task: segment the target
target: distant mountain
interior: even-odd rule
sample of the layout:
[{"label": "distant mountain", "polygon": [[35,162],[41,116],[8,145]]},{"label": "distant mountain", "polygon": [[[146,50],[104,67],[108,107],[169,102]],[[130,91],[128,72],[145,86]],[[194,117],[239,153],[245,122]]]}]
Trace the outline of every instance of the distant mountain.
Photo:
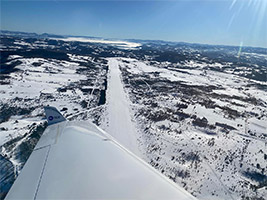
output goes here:
[{"label": "distant mountain", "polygon": [[14,36],[30,38],[52,38],[50,37],[55,38],[64,38],[64,36],[52,34],[46,33],[40,34],[34,33],[22,32],[16,31],[0,30],[0,34],[3,35],[7,35]]},{"label": "distant mountain", "polygon": [[40,35],[41,37],[50,38],[64,38],[64,36],[52,34],[46,33],[44,33]]}]

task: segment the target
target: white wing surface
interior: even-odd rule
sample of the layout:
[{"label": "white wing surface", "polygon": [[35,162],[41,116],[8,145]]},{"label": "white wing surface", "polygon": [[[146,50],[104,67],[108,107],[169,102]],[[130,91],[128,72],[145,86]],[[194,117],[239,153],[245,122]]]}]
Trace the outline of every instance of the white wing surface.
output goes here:
[{"label": "white wing surface", "polygon": [[[150,166],[127,150],[119,144],[106,133],[91,123],[85,122],[62,121],[56,123],[52,123],[47,128],[6,197],[6,199],[117,199],[152,199],[154,200],[159,199],[163,200],[174,199],[181,200],[196,199],[183,189],[177,186]],[[56,113],[49,112],[49,117]],[[55,109],[54,112],[59,112]]]}]

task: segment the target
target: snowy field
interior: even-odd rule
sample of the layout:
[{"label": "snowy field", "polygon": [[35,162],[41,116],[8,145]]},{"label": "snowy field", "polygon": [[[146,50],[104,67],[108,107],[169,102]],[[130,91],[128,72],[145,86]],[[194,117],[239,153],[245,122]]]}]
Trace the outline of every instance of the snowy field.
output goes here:
[{"label": "snowy field", "polygon": [[[134,120],[139,129],[143,134],[139,140],[143,142],[141,146],[146,150],[146,158],[149,163],[200,199],[236,199],[256,196],[251,187],[251,180],[257,185],[257,175],[264,173],[266,169],[266,140],[267,134],[266,102],[267,92],[245,87],[255,81],[221,72],[207,71],[203,74],[202,69],[190,69],[176,71],[170,70],[165,66],[161,68],[150,65],[146,62],[125,58],[115,58],[123,73],[126,87],[131,99],[129,103],[135,112]],[[188,95],[182,94],[173,94],[172,90],[179,89],[179,83],[186,87],[194,87],[203,86],[203,92],[197,95],[199,99],[204,98],[204,102],[195,102],[196,95],[193,93]],[[257,190],[257,196],[263,198],[267,195],[266,190],[263,186]],[[204,87],[213,86],[213,90],[206,92]],[[205,102],[211,101],[212,105],[205,104]],[[170,82],[174,83],[170,89]],[[267,86],[264,81],[262,85]],[[252,96],[256,99],[250,100]]]}]

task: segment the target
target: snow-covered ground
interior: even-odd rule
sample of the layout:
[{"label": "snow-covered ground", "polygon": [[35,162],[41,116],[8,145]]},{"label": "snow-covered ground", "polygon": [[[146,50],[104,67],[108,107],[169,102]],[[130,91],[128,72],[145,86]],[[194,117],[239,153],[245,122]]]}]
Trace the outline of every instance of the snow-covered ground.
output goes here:
[{"label": "snow-covered ground", "polygon": [[[251,198],[255,195],[251,188],[251,179],[257,186],[257,176],[266,170],[266,133],[267,128],[266,103],[266,92],[257,89],[257,95],[253,95],[254,99],[250,99],[252,91],[256,88],[247,88],[245,86],[254,81],[221,72],[208,71],[204,74],[200,71],[196,74],[197,69],[187,69],[187,73],[160,68],[138,60],[125,58],[116,58],[118,64],[123,72],[123,78],[127,91],[130,95],[131,103],[135,105],[133,121],[137,121],[138,131],[142,132],[141,146],[146,150],[146,161],[200,199],[230,199]],[[267,195],[265,188],[260,186],[257,190],[257,196],[262,198]],[[186,95],[192,87],[202,91],[196,100],[196,94]],[[184,88],[185,92],[178,91],[180,87]],[[210,86],[215,89],[204,91]],[[255,115],[261,118],[256,120]],[[240,91],[240,87],[246,88]],[[180,104],[185,107],[179,108]],[[209,105],[209,101],[214,102]]]},{"label": "snow-covered ground", "polygon": [[128,94],[125,92],[121,78],[121,73],[119,67],[119,63],[116,59],[110,58],[108,61],[109,70],[108,77],[107,102],[106,100],[106,114],[104,114],[105,118],[102,126],[105,131],[111,135],[120,143],[125,147],[137,155],[141,155],[138,145],[137,135],[138,133],[135,126],[133,122]]}]

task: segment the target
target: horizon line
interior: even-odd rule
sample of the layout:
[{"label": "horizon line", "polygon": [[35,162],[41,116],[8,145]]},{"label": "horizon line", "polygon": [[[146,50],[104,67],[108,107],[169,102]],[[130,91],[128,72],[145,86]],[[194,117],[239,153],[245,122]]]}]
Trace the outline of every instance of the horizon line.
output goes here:
[{"label": "horizon line", "polygon": [[[98,36],[86,35],[79,35],[65,34],[51,33],[45,32],[39,33],[33,32],[21,31],[15,30],[17,31],[9,30],[4,30],[0,29],[0,32],[5,31],[12,32],[33,34],[40,35],[46,34],[51,35],[69,37],[86,37],[101,38],[105,39],[122,40],[132,40],[149,41],[160,41],[172,43],[182,43],[202,45],[215,46],[223,46],[232,47],[236,47],[240,48],[242,45],[242,48],[259,48],[266,49],[267,51],[267,45],[266,47],[258,46],[247,46],[242,44],[238,45],[220,44],[212,44],[195,42],[181,41],[173,41],[161,39],[145,39],[127,38],[110,38]],[[266,53],[267,55],[267,52]]]}]

